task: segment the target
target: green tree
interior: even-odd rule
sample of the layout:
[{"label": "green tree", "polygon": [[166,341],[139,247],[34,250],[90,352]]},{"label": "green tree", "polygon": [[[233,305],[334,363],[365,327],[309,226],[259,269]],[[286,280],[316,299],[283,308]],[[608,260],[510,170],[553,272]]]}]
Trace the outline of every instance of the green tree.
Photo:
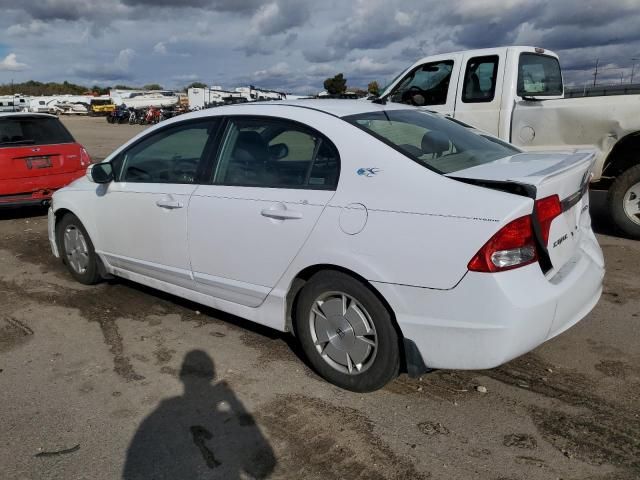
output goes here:
[{"label": "green tree", "polygon": [[148,84],[143,86],[143,89],[146,90],[163,90],[163,87],[160,85],[156,83],[151,83],[153,84]]},{"label": "green tree", "polygon": [[374,80],[369,83],[367,89],[369,94],[376,96],[379,96],[380,92],[380,88],[378,82]]},{"label": "green tree", "polygon": [[185,87],[185,90],[187,90],[190,88],[205,88],[208,86],[204,83],[200,82],[193,82]]},{"label": "green tree", "polygon": [[324,87],[327,92],[332,95],[343,94],[346,90],[346,86],[347,80],[342,73],[338,73],[337,75],[331,78],[327,78],[324,82]]},{"label": "green tree", "polygon": [[106,86],[108,87],[101,87],[97,85],[93,85],[90,90],[95,94],[98,95],[108,95],[111,88],[112,87]]},{"label": "green tree", "polygon": [[90,90],[86,86],[78,85],[65,81],[63,83],[53,82],[44,83],[36,81],[30,80],[22,83],[8,84],[0,84],[0,95],[6,95],[15,93],[19,94],[35,96],[46,95],[65,94],[81,95]]}]

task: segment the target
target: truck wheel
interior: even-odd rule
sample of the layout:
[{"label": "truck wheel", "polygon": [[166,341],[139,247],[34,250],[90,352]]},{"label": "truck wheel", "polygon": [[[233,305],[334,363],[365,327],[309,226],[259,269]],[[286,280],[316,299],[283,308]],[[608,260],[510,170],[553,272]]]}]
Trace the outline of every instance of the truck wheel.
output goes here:
[{"label": "truck wheel", "polygon": [[294,318],[296,333],[306,356],[316,371],[328,381],[342,388],[358,392],[370,392],[382,387],[398,375],[400,362],[399,340],[389,312],[380,300],[364,284],[343,273],[327,271],[314,275],[303,288],[297,302]]},{"label": "truck wheel", "polygon": [[608,203],[609,211],[614,222],[617,227],[632,238],[640,240],[640,165],[636,165],[626,171],[616,178],[608,192]]}]

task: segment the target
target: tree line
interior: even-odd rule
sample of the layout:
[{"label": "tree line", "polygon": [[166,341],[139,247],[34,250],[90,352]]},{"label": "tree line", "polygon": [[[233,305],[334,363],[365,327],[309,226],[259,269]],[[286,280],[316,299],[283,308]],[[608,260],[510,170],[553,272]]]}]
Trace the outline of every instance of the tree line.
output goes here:
[{"label": "tree line", "polygon": [[[323,84],[325,90],[331,95],[339,95],[344,94],[347,90],[347,80],[342,73],[339,73],[333,77],[330,77],[325,80]],[[374,80],[368,84],[366,93],[376,96],[380,95],[380,88],[378,82]]]},{"label": "tree line", "polygon": [[135,87],[121,84],[103,87],[96,85],[90,87],[76,84],[67,81],[61,82],[42,82],[31,80],[25,82],[0,84],[0,95],[5,95],[20,94],[30,96],[71,95],[108,95],[110,90],[114,89],[131,90],[162,90],[163,88],[160,84],[154,83],[145,85],[141,87]]},{"label": "tree line", "polygon": [[[120,84],[111,86],[98,86],[100,85],[87,86],[75,84],[67,81],[59,82],[42,82],[31,80],[21,83],[10,83],[0,84],[0,95],[4,95],[21,94],[29,96],[42,96],[67,94],[74,95],[108,95],[110,90],[114,89],[131,90],[161,90],[164,88],[159,84],[153,83],[138,87]],[[347,89],[347,80],[341,72],[333,77],[327,78],[324,82],[324,87],[327,92],[332,95],[340,95],[345,93]],[[379,95],[380,89],[377,81],[373,81],[368,84],[366,93],[373,95]],[[188,88],[205,88],[206,84],[199,82],[194,82],[186,86],[182,90],[186,92]]]}]

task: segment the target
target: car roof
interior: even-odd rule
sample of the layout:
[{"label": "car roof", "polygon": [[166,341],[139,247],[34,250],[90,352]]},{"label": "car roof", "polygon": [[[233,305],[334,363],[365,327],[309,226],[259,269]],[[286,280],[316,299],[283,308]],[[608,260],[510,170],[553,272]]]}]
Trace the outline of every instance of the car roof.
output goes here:
[{"label": "car roof", "polygon": [[309,109],[329,114],[337,117],[341,117],[379,111],[417,109],[416,107],[400,104],[389,103],[385,104],[374,103],[365,99],[356,100],[344,99],[303,99],[299,100],[288,100],[240,103],[234,105],[222,106],[198,111],[196,116],[244,114],[250,114],[255,115],[259,113],[260,108],[265,106],[272,107],[299,108]]},{"label": "car roof", "polygon": [[54,115],[45,113],[25,112],[0,112],[0,118],[13,117],[33,117],[54,118],[58,118]]}]

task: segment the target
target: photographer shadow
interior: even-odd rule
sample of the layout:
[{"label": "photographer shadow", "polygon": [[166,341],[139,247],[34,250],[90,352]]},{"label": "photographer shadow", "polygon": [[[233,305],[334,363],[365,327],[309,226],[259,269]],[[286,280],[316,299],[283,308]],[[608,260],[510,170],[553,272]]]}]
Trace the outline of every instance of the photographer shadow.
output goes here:
[{"label": "photographer shadow", "polygon": [[211,383],[215,378],[214,363],[207,353],[195,349],[185,356],[180,373],[180,378],[184,385],[184,395],[163,400],[159,405],[141,424],[134,436],[128,449],[123,474],[123,480],[189,479],[266,479],[273,471],[276,461],[273,451],[252,417],[245,409],[226,382]]}]

